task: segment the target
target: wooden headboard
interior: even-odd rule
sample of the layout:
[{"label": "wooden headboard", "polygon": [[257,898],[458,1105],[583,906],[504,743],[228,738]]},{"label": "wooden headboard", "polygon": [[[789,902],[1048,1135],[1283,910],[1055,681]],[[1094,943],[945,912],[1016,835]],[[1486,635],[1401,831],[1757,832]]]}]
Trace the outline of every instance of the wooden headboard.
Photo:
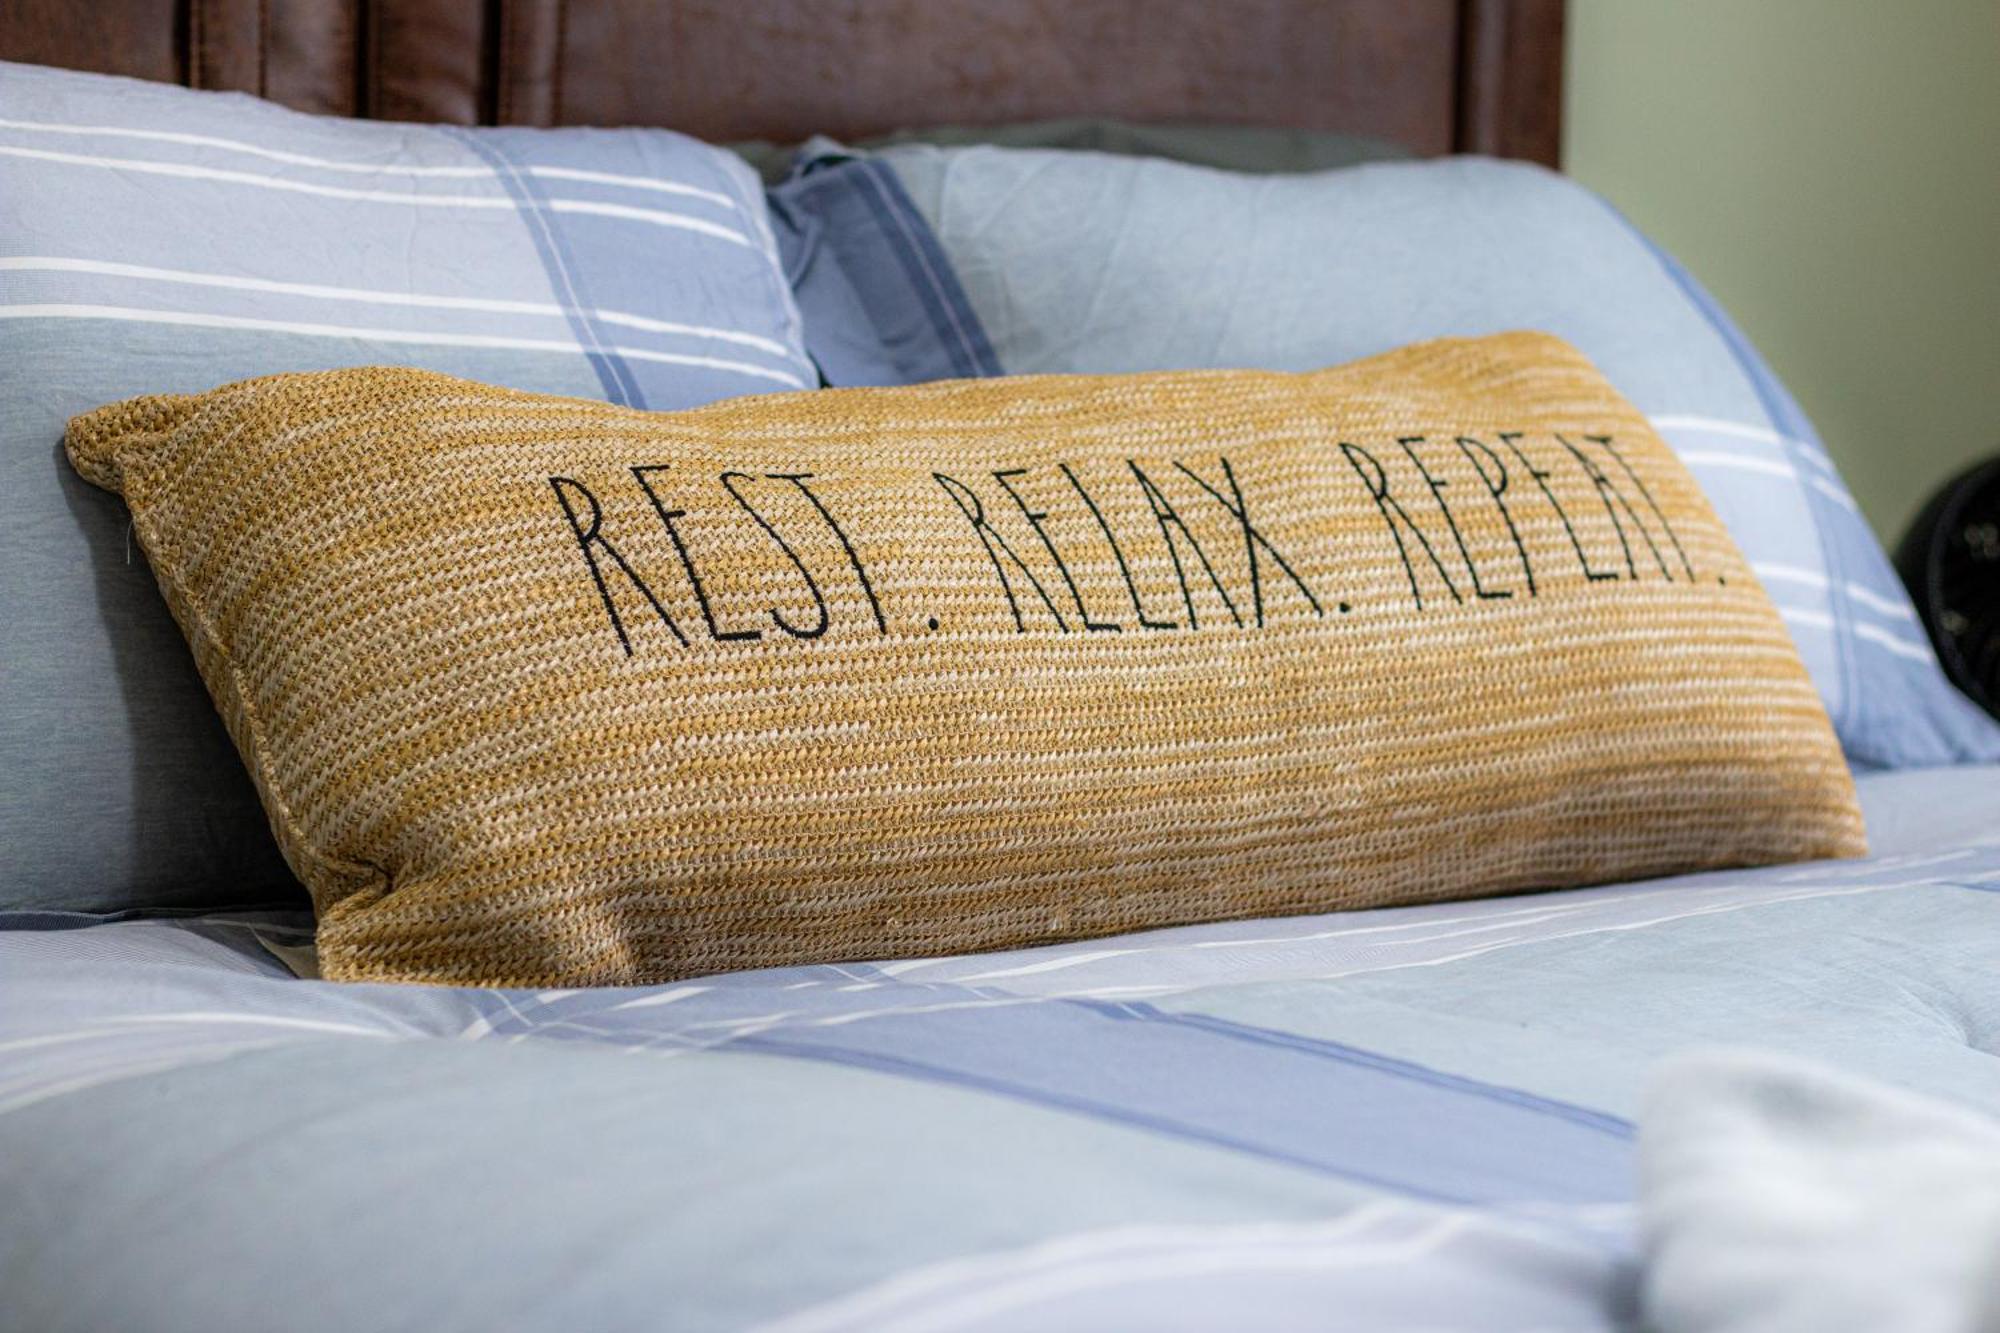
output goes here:
[{"label": "wooden headboard", "polygon": [[1250,123],[1365,134],[1395,141],[1423,154],[1470,150],[1555,164],[1559,147],[1563,0],[0,0],[0,57],[257,94],[297,108],[330,114],[470,124],[659,124],[711,139],[797,140],[814,131],[852,138],[919,124],[982,123],[1061,116]]}]

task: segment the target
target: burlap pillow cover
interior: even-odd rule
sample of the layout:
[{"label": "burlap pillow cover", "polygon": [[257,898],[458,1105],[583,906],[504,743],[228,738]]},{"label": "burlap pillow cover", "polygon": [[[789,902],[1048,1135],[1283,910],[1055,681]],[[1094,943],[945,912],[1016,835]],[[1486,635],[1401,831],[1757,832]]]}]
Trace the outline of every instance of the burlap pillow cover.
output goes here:
[{"label": "burlap pillow cover", "polygon": [[1422,901],[1864,851],[1848,770],[1784,629],[1687,472],[1578,352],[1542,334],[1428,343],[1313,375],[1225,372],[976,381],[754,397],[669,416],[523,394],[397,368],[282,376],[108,407],[72,422],[67,450],[81,474],[126,496],[137,532],[268,807],[280,844],[318,903],[321,970],[328,978],[520,985],[650,982],[718,969],[998,947],[1181,922]]}]

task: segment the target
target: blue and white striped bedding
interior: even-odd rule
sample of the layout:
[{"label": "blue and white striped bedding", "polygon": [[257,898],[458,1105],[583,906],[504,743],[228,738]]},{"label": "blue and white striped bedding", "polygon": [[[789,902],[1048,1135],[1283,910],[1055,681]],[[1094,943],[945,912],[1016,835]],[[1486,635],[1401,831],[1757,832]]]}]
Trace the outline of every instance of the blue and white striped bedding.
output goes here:
[{"label": "blue and white striped bedding", "polygon": [[820,285],[800,284],[815,352],[852,322],[896,331],[878,365],[821,357],[836,383],[972,373],[1113,373],[1191,366],[1313,370],[1428,338],[1534,328],[1572,341],[1653,421],[1695,475],[1783,617],[1851,759],[1885,768],[2000,761],[2000,729],[1946,682],[1903,588],[1804,413],[1737,327],[1693,277],[1597,197],[1570,180],[1529,164],[1470,158],[1381,163],[1312,174],[1264,177],[1106,154],[904,144],[854,162],[822,145],[814,168],[773,192],[794,269],[890,272],[889,251],[928,278],[917,301],[895,282],[856,283],[846,302],[863,313],[846,321]]},{"label": "blue and white striped bedding", "polygon": [[[590,374],[607,400],[666,409],[758,389],[807,387],[816,382],[784,290],[763,201],[747,171],[727,155],[662,132],[551,132],[378,125],[300,116],[245,98],[208,96],[15,65],[0,65],[0,129],[0,176],[23,214],[6,224],[0,318],[229,330],[405,348],[459,348],[556,355]],[[647,254],[647,228],[683,242]],[[330,348],[328,365],[352,360],[353,348]],[[13,253],[37,238],[52,254]],[[736,265],[715,260],[739,250]]]},{"label": "blue and white striped bedding", "polygon": [[[757,178],[732,154],[662,130],[459,130],[306,116],[248,98],[0,62],[0,536],[9,558],[0,582],[0,621],[10,626],[6,709],[0,711],[0,844],[10,853],[0,908],[230,907],[301,899],[143,559],[135,559],[122,504],[78,481],[60,455],[68,417],[140,393],[197,392],[249,376],[354,365],[409,364],[491,383],[663,410],[816,384]],[[121,835],[76,837],[78,825]]]},{"label": "blue and white striped bedding", "polygon": [[1757,1044],[1991,1109],[2000,1099],[2000,768],[1959,768],[1862,777],[1874,857],[1467,903],[1213,925],[1003,954],[736,974],[643,989],[512,992],[328,985],[295,979],[277,959],[306,942],[300,921],[263,915],[85,926],[49,914],[1,919],[0,1030],[0,1329],[680,1328],[867,1329],[1115,1328],[1602,1329],[1630,1326],[1635,1289],[1631,1115],[1658,1057],[1704,1043]]}]

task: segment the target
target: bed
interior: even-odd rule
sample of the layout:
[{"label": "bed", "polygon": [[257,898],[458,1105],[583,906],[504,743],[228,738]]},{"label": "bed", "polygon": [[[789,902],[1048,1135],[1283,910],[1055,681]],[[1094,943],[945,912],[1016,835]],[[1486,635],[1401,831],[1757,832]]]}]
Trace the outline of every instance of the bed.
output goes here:
[{"label": "bed", "polygon": [[[313,979],[312,917],[294,910],[0,913],[0,1328],[30,1330],[325,1328],[775,1329],[1240,1328],[1615,1329],[1639,1326],[1643,1287],[1634,1128],[1661,1059],[1696,1047],[1758,1046],[1973,1108],[2000,1105],[2000,765],[1857,772],[1871,855],[1539,894],[1183,927],[1004,952],[764,969],[637,987],[509,989],[334,984]],[[1273,124],[1388,138],[1418,153],[1478,152],[1554,165],[1558,146],[1562,5],[1541,0],[1288,0],[1031,3],[377,0],[361,3],[129,0],[87,7],[28,0],[0,12],[0,57],[255,94],[324,114],[474,125],[664,124],[714,140],[863,137],[907,125],[1078,116]]]}]

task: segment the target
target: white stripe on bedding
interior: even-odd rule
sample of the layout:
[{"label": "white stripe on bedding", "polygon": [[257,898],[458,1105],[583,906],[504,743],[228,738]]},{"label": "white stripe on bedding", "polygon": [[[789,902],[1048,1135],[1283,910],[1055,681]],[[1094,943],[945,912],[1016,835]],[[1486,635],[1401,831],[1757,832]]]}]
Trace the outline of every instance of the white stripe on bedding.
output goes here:
[{"label": "white stripe on bedding", "polygon": [[112,1021],[145,1024],[197,1024],[242,1025],[277,1027],[324,1034],[390,1037],[398,1035],[378,1027],[368,1027],[350,1023],[270,1014],[245,1013],[226,1011],[187,1011],[183,1012],[151,1013],[110,1016]]},{"label": "white stripe on bedding", "polygon": [[[947,979],[952,985],[1051,972],[1108,959],[1150,954],[1210,949],[1255,948],[1290,945],[1353,936],[1388,934],[1436,926],[1480,922],[1515,923],[1521,918],[1535,919],[1593,908],[1609,903],[1649,896],[1650,890],[1610,897],[1598,897],[1585,904],[1543,905],[1470,911],[1462,915],[1428,916],[1389,924],[1339,928],[1286,935],[1200,940],[1175,944],[1110,948],[1078,953],[1065,953],[1038,963]],[[878,971],[889,977],[900,977],[916,971],[964,962],[964,956],[945,955],[934,957],[898,960],[878,965]]]},{"label": "white stripe on bedding", "polygon": [[[1887,618],[1915,623],[1917,618],[1913,608],[1907,602],[1897,603],[1850,580],[1843,585],[1848,596],[1868,609]],[[1760,579],[1799,583],[1824,590],[1829,587],[1829,580],[1820,572],[1793,566],[1752,561],[1752,569]]]},{"label": "white stripe on bedding", "polygon": [[[84,259],[31,256],[0,258],[0,271],[70,272],[305,297],[313,299],[564,318],[572,312],[554,303],[482,297],[436,295],[272,280]],[[726,341],[767,351],[790,361],[792,355],[781,343],[757,335],[705,326],[676,323],[614,310],[594,309],[580,312],[608,324],[650,332]]]},{"label": "white stripe on bedding", "polygon": [[853,1329],[927,1333],[990,1320],[1054,1298],[1102,1288],[1179,1280],[1200,1273],[1305,1272],[1409,1262],[1435,1251],[1484,1219],[1474,1212],[1420,1207],[1399,1201],[1373,1201],[1331,1221],[1221,1225],[1129,1226],[1075,1234],[1013,1250],[948,1259],[898,1274],[870,1286],[759,1326],[760,1333],[833,1333]]},{"label": "white stripe on bedding", "polygon": [[[585,351],[577,342],[441,332],[420,332],[260,319],[256,318],[90,305],[29,304],[0,306],[0,319],[69,318],[233,329],[423,345],[475,347],[585,355]],[[766,379],[803,389],[804,381],[794,374],[728,359],[619,346],[605,349],[609,353],[629,359],[701,367]]]},{"label": "white stripe on bedding", "polygon": [[[1801,481],[1798,471],[1787,464],[1766,459],[1727,453],[1675,450],[1681,462],[1691,468],[1721,468],[1753,472]],[[1819,475],[1803,477],[1802,481],[1833,502],[1858,515],[1860,511],[1858,506],[1841,487]]]},{"label": "white stripe on bedding", "polygon": [[[269,1049],[305,1040],[360,1037],[395,1042],[424,1034],[404,1023],[395,1022],[396,1029],[284,1015],[209,1011],[105,1015],[82,1028],[0,1043],[0,1051],[79,1044],[84,1048],[57,1070],[42,1069],[25,1077],[0,1078],[0,1115],[87,1088],[223,1058],[251,1050]],[[146,1058],[134,1058],[132,1040],[140,1040]],[[68,1075],[48,1082],[51,1072]]]},{"label": "white stripe on bedding", "polygon": [[736,208],[736,203],[726,194],[674,181],[575,168],[531,165],[524,169],[535,178],[598,184],[696,197],[727,207]]},{"label": "white stripe on bedding", "polygon": [[[1387,949],[1541,924],[1552,920],[1592,912],[1610,899],[1598,899],[1590,902],[1555,904],[1509,912],[1429,919],[1391,925],[1316,932],[1307,935],[1249,940],[1199,940],[1183,947],[1192,950],[1284,945],[1372,934],[1399,933],[1421,927],[1447,925],[1463,927],[1434,933],[1376,941],[1374,946]],[[1050,959],[1041,963],[949,978],[950,984],[970,985],[1051,972],[1122,956],[1162,951],[1157,949],[1140,948],[1105,951]]]},{"label": "white stripe on bedding", "polygon": [[[1280,967],[1238,972],[1228,977],[1158,983],[1086,986],[1074,989],[939,1001],[935,1004],[899,1005],[827,1015],[797,1009],[698,1022],[677,1030],[649,1033],[649,1037],[683,1044],[662,1054],[674,1055],[714,1049],[735,1040],[786,1027],[837,1027],[872,1019],[957,1010],[996,1008],[1078,999],[1156,999],[1224,984],[1237,985],[1281,981],[1321,981],[1421,967],[1444,966],[1504,950],[1554,941],[1644,930],[1675,922],[1759,908],[1940,886],[1935,878],[1914,878],[1885,883],[1773,890],[1770,886],[1737,884],[1605,895],[1581,906],[1585,911],[1646,900],[1686,903],[1692,898],[1747,890],[1756,896],[1721,902],[1689,903],[1684,910],[1645,915],[1631,919],[1579,923],[1575,929],[1537,930],[1547,919],[1500,923],[1528,927],[1522,934],[1424,958],[1383,957],[1328,970],[1298,971]],[[1093,953],[1090,962],[1109,956],[1190,952],[1203,948],[1245,947],[1266,950],[1317,943],[1371,928],[1351,928],[1287,937],[1202,941]],[[1384,942],[1400,947],[1440,942],[1471,933],[1454,931]],[[1962,883],[1976,885],[2000,882],[2000,871],[1969,876]],[[1406,923],[1416,926],[1445,924],[1442,918]],[[966,960],[946,958],[911,962],[947,964]],[[944,978],[939,985],[959,985],[960,978]],[[1869,869],[1889,868],[1875,862]],[[1535,909],[1513,909],[1517,915]]]},{"label": "white stripe on bedding", "polygon": [[499,991],[488,991],[488,998],[497,1004],[501,1012],[489,1012],[480,1015],[456,1034],[460,1040],[475,1040],[487,1037],[493,1033],[497,1022],[503,1019],[513,1019],[527,1026],[531,1022],[513,998]]},{"label": "white stripe on bedding", "polygon": [[1928,643],[1916,643],[1901,638],[1878,626],[1857,621],[1852,627],[1853,634],[1862,641],[1874,644],[1901,657],[1928,664],[1935,664],[1935,653]]},{"label": "white stripe on bedding", "polygon": [[[1037,964],[948,979],[954,984],[1062,970],[1070,966],[1135,955],[1201,950],[1281,947],[1338,938],[1387,934],[1470,923],[1529,924],[1552,918],[1658,897],[1658,889],[1641,889],[1618,893],[1595,892],[1583,902],[1533,902],[1512,906],[1500,905],[1508,900],[1490,900],[1451,915],[1426,915],[1387,924],[1306,930],[1300,933],[1200,940],[1180,943],[1101,949],[1060,955]],[[1854,863],[1814,864],[1775,878],[1782,882],[1849,879],[1888,871],[1902,872],[1962,860],[1975,854],[1966,848],[1923,856],[1883,858]],[[894,961],[878,965],[877,971],[891,977],[966,961],[957,955]],[[1749,887],[1738,883],[1674,890],[1677,896],[1726,893]]]},{"label": "white stripe on bedding", "polygon": [[379,1028],[339,1022],[272,1015],[217,1012],[109,1015],[99,1026],[1,1042],[0,1052],[125,1034],[160,1024],[239,1025],[286,1028],[322,1034],[377,1037],[387,1037],[399,1035]]},{"label": "white stripe on bedding", "polygon": [[[1095,950],[1078,954],[1064,954],[1038,965],[950,978],[951,984],[1060,970],[1065,967],[1119,957],[1220,949],[1264,949],[1353,937],[1392,934],[1480,922],[1483,926],[1536,924],[1546,919],[1657,898],[1659,889],[1646,888],[1617,893],[1594,892],[1584,902],[1530,901],[1507,906],[1507,898],[1460,905],[1461,911],[1450,915],[1425,915],[1386,924],[1303,930],[1296,933],[1213,939]],[[917,970],[963,962],[963,957],[949,955],[884,963],[877,969],[887,976],[901,976]],[[1971,856],[1971,852],[1961,850],[1906,863],[1862,862],[1857,873],[1872,873],[1891,868],[1898,870]],[[1757,890],[1758,886],[1733,883],[1674,890],[1679,897]],[[1846,867],[1815,865],[1788,878],[1801,879],[1841,877]]]},{"label": "white stripe on bedding", "polygon": [[1660,431],[1679,429],[1741,439],[1783,448],[1796,445],[1799,452],[1818,468],[1833,476],[1838,474],[1832,462],[1820,449],[1808,442],[1794,439],[1767,428],[1734,421],[1692,414],[1667,414],[1649,418],[1651,424]]},{"label": "white stripe on bedding", "polygon": [[1724,419],[1692,414],[1666,414],[1650,417],[1651,423],[1657,430],[1680,429],[1694,430],[1770,444],[1781,445],[1785,443],[1785,438],[1769,428]]},{"label": "white stripe on bedding", "polygon": [[[26,121],[0,118],[0,129],[66,134],[118,137],[237,152],[292,165],[357,174],[391,175],[438,179],[497,179],[494,169],[484,165],[434,166],[370,163],[325,158],[267,148],[243,141],[193,133],[145,130],[122,127]],[[738,204],[724,193],[671,180],[573,168],[528,166],[525,171],[538,178],[564,180],[688,196],[733,209]]]},{"label": "white stripe on bedding", "polygon": [[1679,451],[1677,455],[1682,463],[1691,468],[1715,467],[1754,472],[1795,480],[1799,477],[1796,470],[1786,464],[1765,459],[1733,454],[1698,451]]},{"label": "white stripe on bedding", "polygon": [[622,1010],[659,1006],[674,1003],[698,994],[707,992],[711,987],[704,985],[687,985],[672,988],[623,1002],[613,1007]]},{"label": "white stripe on bedding", "polygon": [[0,1115],[5,1115],[77,1092],[151,1074],[168,1072],[198,1063],[213,1063],[246,1051],[284,1044],[285,1039],[279,1038],[171,1054],[151,1059],[124,1058],[116,1066],[97,1070],[85,1075],[46,1084],[24,1083],[17,1092],[12,1085],[0,1086]]},{"label": "white stripe on bedding", "polygon": [[682,215],[616,204],[551,197],[547,206],[553,212],[607,217],[686,229],[717,237],[750,248],[758,248],[750,238],[735,230],[715,223]]},{"label": "white stripe on bedding", "polygon": [[[1586,902],[1541,903],[1536,905],[1447,916],[1433,916],[1382,925],[1338,928],[1291,935],[1201,940],[1166,946],[1143,946],[1065,955],[1036,964],[948,979],[955,985],[1044,973],[1118,957],[1167,952],[1283,946],[1368,935],[1386,935],[1441,926],[1473,925],[1470,930],[1445,934],[1474,933],[1513,926],[1535,924],[1558,917],[1601,909],[1605,905],[1651,896],[1650,890],[1621,895],[1596,897]],[[918,968],[962,961],[950,956],[885,964],[881,969],[885,974],[900,975]],[[1383,944],[1396,944],[1408,941],[1388,940]]]},{"label": "white stripe on bedding", "polygon": [[[1920,644],[1897,636],[1882,627],[1857,620],[1850,625],[1851,633],[1858,639],[1910,660],[1928,663],[1936,661],[1929,644]],[[1780,605],[1776,608],[1785,622],[1831,631],[1836,627],[1832,616],[1817,611]]]},{"label": "white stripe on bedding", "polygon": [[1868,609],[1889,618],[1914,623],[1918,620],[1914,607],[1906,601],[1899,603],[1883,597],[1852,581],[1848,581],[1845,585],[1848,596]]},{"label": "white stripe on bedding", "polygon": [[[519,211],[516,201],[509,195],[436,195],[324,185],[249,172],[127,158],[110,158],[0,145],[0,155],[62,164],[222,182],[315,196],[411,206]],[[755,249],[755,242],[736,229],[687,215],[590,201],[552,198],[546,203],[550,211],[601,216],[693,231]]]},{"label": "white stripe on bedding", "polygon": [[1973,857],[1977,853],[1971,848],[1961,848],[1948,852],[1924,855],[1908,855],[1829,865],[1815,864],[1803,869],[1773,876],[1779,882],[1791,883],[1817,879],[1859,878],[1883,869],[1903,871],[1940,865]]},{"label": "white stripe on bedding", "polygon": [[1817,474],[1806,479],[1809,485],[1828,499],[1857,515],[1861,512],[1857,503],[1840,487]]},{"label": "white stripe on bedding", "polygon": [[[1444,966],[1508,948],[1594,935],[1635,931],[1678,921],[1734,912],[1751,908],[1893,891],[1918,884],[1929,885],[1931,880],[1893,885],[1863,885],[1842,889],[1816,890],[1771,897],[1752,903],[1723,903],[1629,921],[1594,924],[1578,929],[1531,935],[1485,943],[1477,947],[1432,957],[1393,962],[1365,964],[1314,975],[1315,980],[1422,967]],[[1458,937],[1466,932],[1451,932],[1437,935],[1399,940],[1393,943],[1404,947]]]}]

